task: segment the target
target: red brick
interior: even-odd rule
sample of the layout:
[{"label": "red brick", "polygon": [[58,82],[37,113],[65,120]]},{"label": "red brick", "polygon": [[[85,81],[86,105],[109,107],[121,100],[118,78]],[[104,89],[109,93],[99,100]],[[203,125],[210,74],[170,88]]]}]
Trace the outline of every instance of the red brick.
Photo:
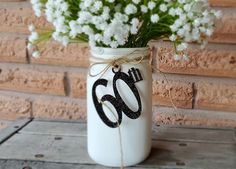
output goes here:
[{"label": "red brick", "polygon": [[28,29],[28,25],[32,24],[33,23],[39,28],[49,28],[51,27],[48,23],[44,17],[37,18],[36,16],[35,16],[30,3],[28,2],[13,2],[9,3],[4,2],[0,3],[0,23],[1,27],[0,28],[0,32],[14,32],[29,33]]},{"label": "red brick", "polygon": [[10,34],[0,34],[0,61],[3,62],[11,62],[26,63],[27,61],[26,43],[26,39],[24,37],[14,36],[15,35],[11,36]]},{"label": "red brick", "polygon": [[173,58],[174,51],[172,47],[168,43],[160,44],[156,45],[159,46],[157,57],[159,61],[159,68],[162,72],[182,74],[189,74],[198,75],[211,76],[234,77],[236,77],[236,49],[232,44],[231,46],[227,45],[208,45],[207,49],[201,50],[194,45],[187,51],[190,57],[190,61],[175,61]]},{"label": "red brick", "polygon": [[169,81],[160,80],[156,81],[153,81],[153,105],[158,105],[169,106],[174,107],[174,106],[182,108],[192,108],[193,90],[192,85],[191,83],[175,81]]},{"label": "red brick", "polygon": [[234,0],[209,0],[209,1],[211,5],[211,6],[222,7],[220,6],[225,7],[236,7],[236,1]]},{"label": "red brick", "polygon": [[205,109],[219,110],[230,111],[236,112],[236,83],[234,84],[228,84],[218,83],[218,84],[207,82],[198,82],[196,85],[196,93],[197,91],[196,98],[196,102],[195,106],[196,108]]},{"label": "red brick", "polygon": [[57,119],[85,119],[86,117],[86,104],[85,100],[74,100],[62,98],[50,97],[41,97],[37,99],[36,99],[33,104],[33,116],[36,117],[44,118]]},{"label": "red brick", "polygon": [[4,67],[6,68],[1,68],[0,79],[0,89],[18,91],[27,92],[38,93],[42,93],[60,95],[65,95],[64,84],[64,73],[42,70],[34,68],[22,68],[18,67],[14,68],[8,68]]},{"label": "red brick", "polygon": [[10,96],[8,96],[0,95],[0,119],[3,120],[14,120],[18,118],[25,117],[30,117],[31,113],[31,104],[29,100],[30,99],[25,98]]},{"label": "red brick", "polygon": [[176,125],[186,125],[199,126],[203,126],[222,127],[236,127],[236,120],[232,119],[222,118],[216,118],[218,117],[212,118],[208,118],[202,117],[198,115],[189,114],[175,113],[171,113],[163,112],[158,114],[153,117],[153,120],[155,124]]},{"label": "red brick", "polygon": [[43,47],[41,53],[41,57],[37,59],[31,58],[31,62],[34,63],[40,64],[44,64],[59,65],[72,66],[87,67],[89,64],[89,48],[87,44],[81,43],[75,44],[71,44],[66,47],[54,41],[50,41],[52,42],[47,42]]},{"label": "red brick", "polygon": [[223,11],[223,15],[222,18],[216,21],[216,26],[214,34],[210,40],[211,42],[224,43],[236,43],[236,22],[234,22],[236,19],[236,10],[234,9],[229,9],[231,8],[222,10]]},{"label": "red brick", "polygon": [[73,73],[69,75],[70,83],[71,81],[71,85],[70,89],[71,87],[72,96],[78,98],[85,98],[86,96],[86,74],[84,73]]},{"label": "red brick", "polygon": [[0,0],[0,2],[18,2],[25,1],[27,0]]}]

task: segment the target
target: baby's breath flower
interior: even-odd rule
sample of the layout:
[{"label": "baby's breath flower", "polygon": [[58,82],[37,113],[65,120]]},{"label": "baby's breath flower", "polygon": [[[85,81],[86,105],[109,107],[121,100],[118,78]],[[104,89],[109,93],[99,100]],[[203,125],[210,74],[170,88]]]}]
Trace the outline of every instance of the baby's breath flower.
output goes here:
[{"label": "baby's breath flower", "polygon": [[157,23],[158,22],[160,18],[159,18],[158,14],[155,14],[151,16],[151,22],[153,23]]},{"label": "baby's breath flower", "polygon": [[112,3],[116,0],[107,0],[108,2]]},{"label": "baby's breath flower", "polygon": [[136,6],[132,4],[128,4],[125,9],[125,13],[128,15],[133,14],[137,12],[137,7]]},{"label": "baby's breath flower", "polygon": [[131,34],[137,34],[138,31],[139,21],[137,18],[133,18],[131,22],[132,26],[131,27]]},{"label": "baby's breath flower", "polygon": [[148,7],[144,5],[141,5],[141,10],[143,13],[147,13],[148,11]]},{"label": "baby's breath flower", "polygon": [[29,30],[31,32],[35,31],[35,27],[32,23],[31,26],[30,24],[28,28]]},{"label": "baby's breath flower", "polygon": [[148,2],[148,8],[151,10],[155,8],[156,7],[156,3],[152,1]]},{"label": "baby's breath flower", "polygon": [[191,4],[186,4],[184,5],[184,9],[186,12],[190,12],[191,8]]},{"label": "baby's breath flower", "polygon": [[177,61],[181,60],[181,56],[179,54],[175,54],[174,56],[174,60]]},{"label": "baby's breath flower", "polygon": [[95,1],[93,6],[95,11],[95,12],[101,9],[103,5],[101,1]]},{"label": "baby's breath flower", "polygon": [[186,3],[186,0],[178,0],[179,3],[182,4]]},{"label": "baby's breath flower", "polygon": [[32,57],[34,57],[36,59],[40,57],[40,52],[39,51],[35,51],[32,53]]},{"label": "baby's breath flower", "polygon": [[188,61],[189,61],[189,56],[186,54],[183,55],[183,60]]},{"label": "baby's breath flower", "polygon": [[139,4],[141,0],[131,0],[134,2],[132,3]]},{"label": "baby's breath flower", "polygon": [[172,16],[175,16],[176,14],[176,12],[175,8],[171,7],[173,8],[170,8],[168,13]]},{"label": "baby's breath flower", "polygon": [[218,19],[222,16],[222,12],[218,10],[219,11],[214,10],[212,11],[216,18]]},{"label": "baby's breath flower", "polygon": [[186,49],[187,49],[188,45],[187,43],[182,43],[177,46],[177,51],[182,51]]},{"label": "baby's breath flower", "polygon": [[69,42],[69,38],[67,36],[63,36],[62,39],[62,44],[65,46],[67,46]]},{"label": "baby's breath flower", "polygon": [[28,42],[27,47],[28,50],[32,50],[34,47],[35,46],[30,43],[29,44]]},{"label": "baby's breath flower", "polygon": [[113,48],[117,48],[119,44],[115,41],[112,41],[111,44],[112,49]]},{"label": "baby's breath flower", "polygon": [[177,38],[175,34],[172,34],[169,38],[170,40],[174,42],[174,40],[175,42]]},{"label": "baby's breath flower", "polygon": [[32,32],[28,39],[30,41],[28,42],[34,43],[34,41],[36,41],[39,37],[38,33],[36,32]]},{"label": "baby's breath flower", "polygon": [[166,12],[167,10],[167,5],[166,4],[162,4],[160,5],[160,9],[162,12]]}]

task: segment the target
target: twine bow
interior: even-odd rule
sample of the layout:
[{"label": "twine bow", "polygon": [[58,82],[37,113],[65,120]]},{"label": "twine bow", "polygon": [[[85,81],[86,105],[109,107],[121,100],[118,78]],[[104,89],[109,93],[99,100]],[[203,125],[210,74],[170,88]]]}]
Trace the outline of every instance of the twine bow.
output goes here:
[{"label": "twine bow", "polygon": [[[123,56],[113,59],[106,59],[95,57],[90,57],[90,64],[91,62],[89,69],[89,76],[91,77],[95,77],[99,75],[102,75],[99,77],[101,77],[111,68],[118,70],[120,70],[122,64],[129,64],[136,65],[141,63],[147,60],[148,60],[149,56],[150,55],[142,56],[131,57],[131,55],[138,51],[136,49],[135,51],[127,55]],[[101,64],[106,64],[106,65],[102,70],[95,74],[91,74],[93,73],[91,71],[94,66],[99,65],[103,65]]]}]

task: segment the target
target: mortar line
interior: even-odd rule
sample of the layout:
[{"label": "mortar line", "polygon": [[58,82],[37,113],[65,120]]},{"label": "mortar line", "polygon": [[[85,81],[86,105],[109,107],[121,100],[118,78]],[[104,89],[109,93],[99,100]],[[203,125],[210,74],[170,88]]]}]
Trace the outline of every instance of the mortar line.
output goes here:
[{"label": "mortar line", "polygon": [[227,111],[210,110],[198,109],[188,109],[178,108],[176,111],[174,108],[161,106],[153,106],[153,114],[159,114],[157,113],[162,112],[171,113],[169,114],[177,113],[189,115],[195,115],[199,117],[210,117],[221,118],[233,120],[235,119],[236,121],[236,113]]},{"label": "mortar line", "polygon": [[14,91],[0,90],[0,95],[2,96],[19,97],[23,98],[28,99],[33,102],[34,101],[38,98],[56,99],[60,99],[66,102],[77,102],[75,103],[82,102],[83,102],[87,99],[85,98],[77,98],[65,96],[54,95],[46,94],[41,95],[43,94],[31,93],[27,93]]}]

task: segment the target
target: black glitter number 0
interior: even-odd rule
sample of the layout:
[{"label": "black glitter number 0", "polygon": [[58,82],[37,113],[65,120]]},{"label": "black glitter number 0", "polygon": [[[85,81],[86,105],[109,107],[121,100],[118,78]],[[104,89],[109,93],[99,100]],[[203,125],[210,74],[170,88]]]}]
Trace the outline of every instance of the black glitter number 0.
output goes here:
[{"label": "black glitter number 0", "polygon": [[[96,88],[101,85],[107,87],[108,81],[109,80],[103,79],[98,79],[94,84],[92,90],[92,95],[94,104],[98,114],[102,121],[108,126],[112,128],[116,128],[117,127],[121,124],[122,120],[122,112],[128,117],[131,119],[136,119],[141,116],[142,106],[140,96],[138,90],[135,85],[135,83],[143,80],[140,72],[139,69],[131,68],[128,72],[128,74],[119,71],[117,72],[112,71],[115,73],[115,74],[113,78],[113,88],[115,96],[109,95],[110,94],[105,95],[101,98],[101,102],[98,101],[98,98],[96,94]],[[124,101],[120,95],[117,88],[117,80],[121,80],[125,82],[127,84],[134,95],[137,101],[138,105],[138,110],[136,111],[131,110]],[[106,101],[110,102],[114,107],[118,116],[118,120],[115,122],[111,121],[106,115],[103,109],[103,102],[107,102]]]}]

